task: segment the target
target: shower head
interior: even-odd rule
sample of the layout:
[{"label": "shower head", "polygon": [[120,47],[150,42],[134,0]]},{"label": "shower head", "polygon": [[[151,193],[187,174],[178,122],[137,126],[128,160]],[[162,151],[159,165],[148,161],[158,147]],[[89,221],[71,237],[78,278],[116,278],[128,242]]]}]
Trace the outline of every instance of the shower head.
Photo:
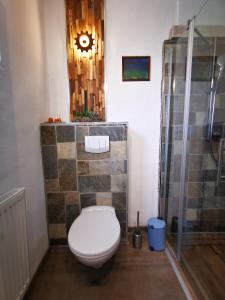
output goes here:
[{"label": "shower head", "polygon": [[208,141],[211,141],[212,139],[213,130],[214,114],[215,105],[217,90],[221,81],[225,68],[225,54],[223,54],[219,56],[216,61],[216,65],[214,71],[214,73],[211,80],[211,86],[209,90],[209,99],[208,118],[208,132],[207,137]]},{"label": "shower head", "polygon": [[225,65],[225,56],[224,54],[222,55],[217,58],[217,62],[216,63],[218,67],[218,70],[217,81],[220,81],[223,73],[224,73]]}]

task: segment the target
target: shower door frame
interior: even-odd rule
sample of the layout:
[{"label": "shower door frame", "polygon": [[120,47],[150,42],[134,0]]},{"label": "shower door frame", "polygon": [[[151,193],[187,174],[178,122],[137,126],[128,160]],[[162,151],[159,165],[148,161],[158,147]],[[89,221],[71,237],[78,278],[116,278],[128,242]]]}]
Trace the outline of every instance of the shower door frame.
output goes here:
[{"label": "shower door frame", "polygon": [[179,198],[178,205],[179,209],[178,218],[178,225],[177,248],[177,258],[180,262],[181,256],[182,241],[183,229],[184,209],[185,189],[186,177],[186,173],[188,146],[188,139],[189,117],[189,109],[190,105],[191,85],[192,67],[193,49],[194,38],[195,22],[195,16],[192,20],[188,21],[188,45],[187,52],[186,75],[185,89],[184,102],[183,128],[182,150],[181,155],[181,168],[179,192]]}]

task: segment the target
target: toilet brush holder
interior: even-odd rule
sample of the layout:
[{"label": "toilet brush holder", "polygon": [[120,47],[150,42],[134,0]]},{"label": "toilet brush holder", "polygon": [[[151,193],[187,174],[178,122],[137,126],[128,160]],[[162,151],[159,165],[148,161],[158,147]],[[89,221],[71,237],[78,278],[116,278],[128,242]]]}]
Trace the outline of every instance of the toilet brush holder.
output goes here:
[{"label": "toilet brush holder", "polygon": [[134,232],[133,233],[133,247],[139,249],[143,248],[142,247],[142,234],[139,228],[139,210],[137,213],[137,226]]}]

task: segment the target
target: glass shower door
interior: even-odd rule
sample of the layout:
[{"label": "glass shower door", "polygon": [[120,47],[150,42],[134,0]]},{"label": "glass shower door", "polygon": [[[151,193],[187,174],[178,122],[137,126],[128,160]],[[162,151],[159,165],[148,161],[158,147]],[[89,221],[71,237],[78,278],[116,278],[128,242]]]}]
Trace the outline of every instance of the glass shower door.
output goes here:
[{"label": "glass shower door", "polygon": [[161,215],[167,219],[167,233],[168,239],[184,271],[188,276],[197,295],[198,299],[217,300],[225,299],[225,164],[225,27],[224,16],[225,2],[221,0],[206,1],[198,11],[189,24],[189,29],[179,38],[174,38],[165,42],[164,52],[163,85],[162,93],[163,103],[161,178]]},{"label": "glass shower door", "polygon": [[188,36],[188,32],[185,29],[181,37],[165,41],[164,46],[164,59],[163,78],[162,97],[163,101],[162,114],[163,118],[162,123],[162,147],[161,152],[162,156],[161,167],[161,214],[167,221],[167,236],[175,252],[177,252],[178,238],[179,208],[179,195],[181,168],[182,135],[183,131],[183,115],[184,105],[185,85]]},{"label": "glass shower door", "polygon": [[182,233],[180,237],[180,248],[178,252],[185,268],[191,276],[198,289],[200,299],[224,299],[225,291],[225,284],[224,280],[225,272],[225,262],[224,258],[225,250],[225,150],[225,133],[224,129],[225,119],[225,76],[224,72],[225,58],[225,31],[222,38],[220,29],[220,37],[217,31],[213,32],[212,27],[209,33],[204,26],[193,26],[193,45],[191,65],[191,71],[190,92],[188,112],[188,134],[186,142],[186,159],[181,169],[185,167],[184,195],[180,197],[180,202],[183,201]]}]

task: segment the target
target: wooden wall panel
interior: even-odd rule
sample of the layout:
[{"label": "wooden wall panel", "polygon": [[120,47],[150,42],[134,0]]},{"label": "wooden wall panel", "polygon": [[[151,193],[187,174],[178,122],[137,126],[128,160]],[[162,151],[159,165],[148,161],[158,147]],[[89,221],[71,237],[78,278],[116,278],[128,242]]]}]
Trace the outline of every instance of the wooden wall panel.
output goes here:
[{"label": "wooden wall panel", "polygon": [[[104,73],[104,0],[65,0],[66,2],[67,37],[68,65],[68,69],[70,84],[70,117],[71,121],[74,121],[76,114],[86,110],[96,112],[99,116],[99,120],[105,120]],[[85,32],[86,30],[95,40],[95,49],[90,50],[84,54],[75,46],[75,39],[81,31]]]}]

